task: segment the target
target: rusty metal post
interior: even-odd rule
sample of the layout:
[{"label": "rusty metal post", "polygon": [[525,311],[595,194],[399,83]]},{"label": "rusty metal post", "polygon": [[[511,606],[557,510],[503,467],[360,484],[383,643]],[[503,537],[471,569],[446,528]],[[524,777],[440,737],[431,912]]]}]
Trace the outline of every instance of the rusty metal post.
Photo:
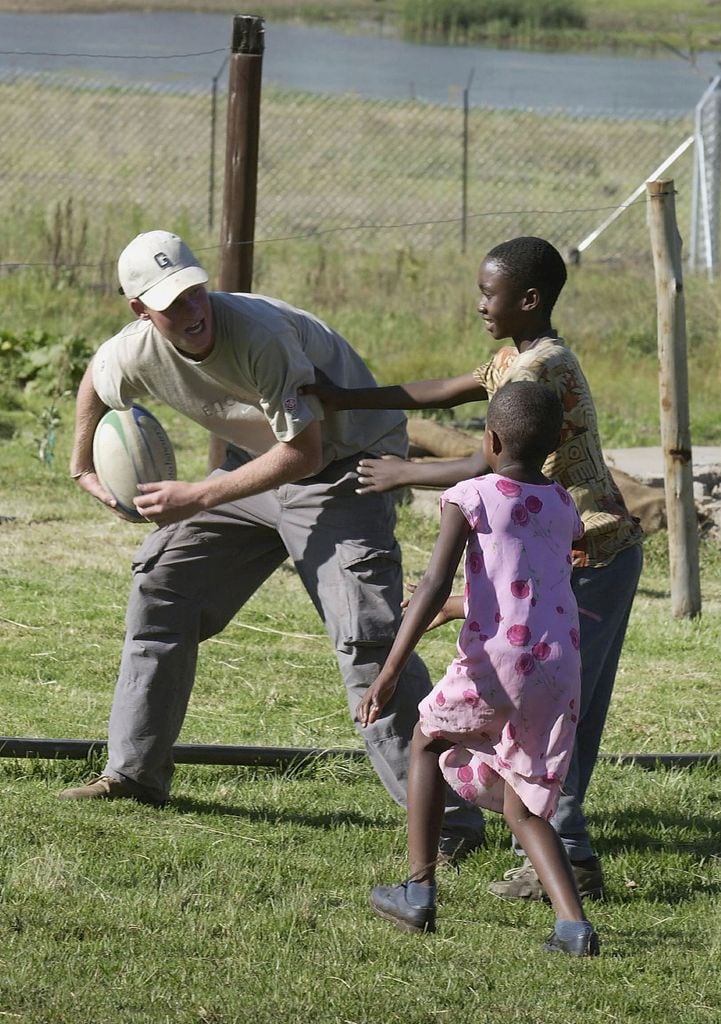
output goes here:
[{"label": "rusty metal post", "polygon": [[252,282],[256,203],[262,64],[264,45],[263,19],[259,16],[236,15],[233,22],[232,54],[230,61],[225,174],[221,235],[219,286],[221,291],[250,291]]},{"label": "rusty metal post", "polygon": [[681,262],[681,242],[676,222],[674,181],[661,179],[645,183],[649,200],[649,225],[656,283],[661,442],[663,451],[668,528],[672,612],[675,617],[693,617],[701,613],[701,601],[697,518],[693,493],[692,451],[690,438],[685,314]]}]

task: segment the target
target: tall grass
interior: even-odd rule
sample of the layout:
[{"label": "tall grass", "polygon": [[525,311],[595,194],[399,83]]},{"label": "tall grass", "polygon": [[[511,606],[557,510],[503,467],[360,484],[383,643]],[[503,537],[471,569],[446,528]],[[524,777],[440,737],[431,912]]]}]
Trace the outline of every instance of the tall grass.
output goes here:
[{"label": "tall grass", "polygon": [[[476,270],[484,251],[463,256],[452,248],[429,253],[409,247],[390,253],[358,252],[315,240],[256,247],[254,290],[281,297],[319,314],[340,330],[363,355],[381,383],[465,373],[489,357],[495,347],[477,316]],[[627,266],[607,264],[572,267],[554,315],[555,324],[577,353],[592,386],[600,418],[603,443],[608,447],[659,444],[658,362],[656,352],[656,300],[652,266],[648,260]],[[38,364],[53,346],[65,347],[73,365],[126,322],[130,312],[113,288],[53,286],[49,278],[29,268],[0,278],[0,300],[4,314],[6,375],[0,391],[0,423],[11,436],[24,416],[37,416],[53,389],[52,367],[44,371],[45,384],[38,383],[26,394],[19,391],[20,373],[11,351],[26,349]],[[687,273],[685,281],[692,438],[693,444],[720,444],[721,426],[717,409],[718,378],[717,349],[721,311],[717,287],[703,275]],[[463,422],[483,412],[483,406],[467,406],[448,414]],[[217,270],[214,251],[208,254],[212,281]],[[70,429],[64,412],[60,430]]]},{"label": "tall grass", "polygon": [[566,28],[583,29],[586,25],[586,19],[576,3],[571,0],[404,0],[402,11],[403,32],[410,39],[425,41],[440,38],[449,43],[470,42],[478,40],[501,39],[531,33],[536,30],[562,29]]},{"label": "tall grass", "polygon": [[427,41],[440,40],[455,44],[474,43],[555,50],[609,50],[627,52],[635,50],[667,56],[672,52],[691,60],[696,50],[714,50],[718,44],[718,19],[712,4],[701,0],[688,0],[682,6],[672,0],[628,0],[611,0],[607,3],[598,3],[594,0],[402,0],[400,15],[403,32],[411,39]]}]

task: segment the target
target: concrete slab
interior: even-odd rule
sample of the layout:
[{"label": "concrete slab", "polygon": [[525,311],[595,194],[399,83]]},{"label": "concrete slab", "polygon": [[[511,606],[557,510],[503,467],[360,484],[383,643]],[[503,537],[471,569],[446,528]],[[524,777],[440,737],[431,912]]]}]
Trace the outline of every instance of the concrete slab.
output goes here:
[{"label": "concrete slab", "polygon": [[[616,468],[650,486],[663,486],[664,482],[663,449],[659,446],[613,449],[605,449],[604,453],[607,463],[612,470]],[[721,446],[692,446],[693,476],[694,480],[704,484],[709,493],[721,478]]]},{"label": "concrete slab", "polygon": [[[715,521],[721,533],[721,446],[697,446],[692,448],[694,491],[694,497],[700,512]],[[648,486],[664,488],[663,465],[663,452],[660,446],[617,449],[604,449],[604,455],[611,471],[616,469]],[[439,518],[439,489],[413,488],[411,493],[415,511]]]}]

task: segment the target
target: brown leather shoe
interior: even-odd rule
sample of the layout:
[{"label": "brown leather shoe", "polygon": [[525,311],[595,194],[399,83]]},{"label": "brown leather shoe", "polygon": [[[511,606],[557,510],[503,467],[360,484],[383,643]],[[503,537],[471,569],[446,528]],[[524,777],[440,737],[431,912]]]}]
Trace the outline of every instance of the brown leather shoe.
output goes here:
[{"label": "brown leather shoe", "polygon": [[66,789],[57,795],[60,800],[101,800],[132,799],[142,803],[158,807],[163,807],[166,801],[159,801],[140,794],[126,783],[106,775],[101,775],[91,779],[82,786]]}]

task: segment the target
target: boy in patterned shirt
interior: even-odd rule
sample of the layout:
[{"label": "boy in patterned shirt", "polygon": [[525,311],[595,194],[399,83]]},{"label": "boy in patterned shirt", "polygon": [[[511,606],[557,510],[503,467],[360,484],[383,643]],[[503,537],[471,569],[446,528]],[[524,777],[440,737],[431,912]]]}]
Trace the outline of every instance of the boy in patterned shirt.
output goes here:
[{"label": "boy in patterned shirt", "polygon": [[[582,672],[581,705],[573,759],[553,823],[570,858],[581,897],[600,898],[603,894],[603,874],[588,832],[582,805],[596,761],[631,607],[643,564],[641,526],[629,512],[604,460],[593,399],[579,362],[551,325],[551,313],[568,276],[562,257],[545,239],[524,236],[494,246],[481,263],[478,280],[481,297],[478,309],[488,332],[496,340],[511,338],[514,345],[500,348],[489,362],[458,377],[377,388],[340,389],[324,381],[307,388],[333,408],[401,408],[406,409],[447,408],[492,397],[505,382],[535,380],[552,388],[562,401],[564,416],[559,447],[547,460],[542,471],[572,493],[586,531],[574,548],[572,584],[580,612]],[[482,449],[467,458],[416,464],[393,456],[358,461],[359,494],[370,494],[410,485],[445,487],[489,471]],[[513,899],[544,899],[546,894],[528,859],[489,887],[494,894]],[[446,618],[457,614],[458,604],[450,600]]]}]

